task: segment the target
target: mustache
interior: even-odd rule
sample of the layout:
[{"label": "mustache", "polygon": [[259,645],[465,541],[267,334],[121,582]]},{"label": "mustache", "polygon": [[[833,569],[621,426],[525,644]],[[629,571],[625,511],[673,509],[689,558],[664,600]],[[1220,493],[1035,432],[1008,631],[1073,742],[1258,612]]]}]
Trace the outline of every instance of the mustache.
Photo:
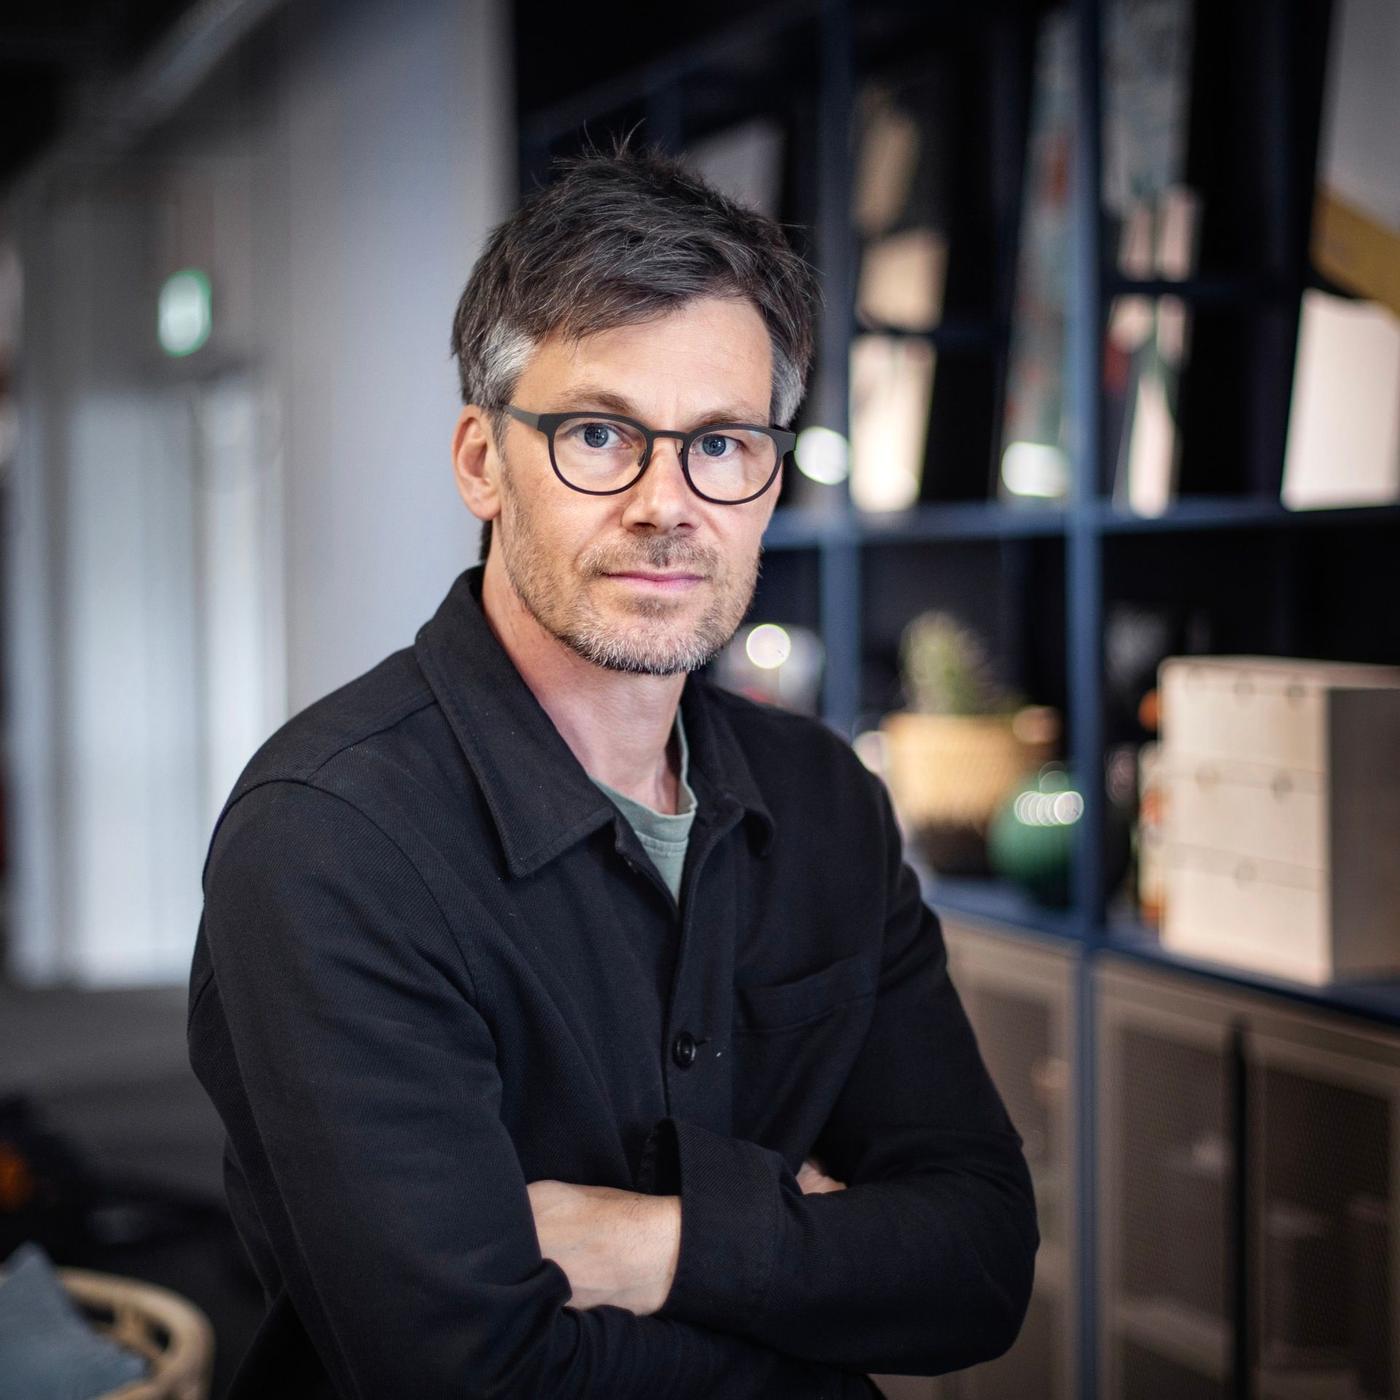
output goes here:
[{"label": "mustache", "polygon": [[604,546],[587,554],[581,562],[589,573],[598,575],[634,571],[663,571],[684,570],[711,577],[721,571],[718,553],[708,548],[673,539],[659,538],[636,542],[625,550],[614,546]]}]

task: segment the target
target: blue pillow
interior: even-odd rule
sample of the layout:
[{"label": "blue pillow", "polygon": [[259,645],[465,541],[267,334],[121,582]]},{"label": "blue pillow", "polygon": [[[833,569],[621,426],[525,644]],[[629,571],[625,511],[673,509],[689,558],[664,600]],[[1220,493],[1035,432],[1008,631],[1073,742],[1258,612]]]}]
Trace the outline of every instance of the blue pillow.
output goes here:
[{"label": "blue pillow", "polygon": [[0,1273],[0,1400],[90,1400],[147,1375],[146,1360],[98,1333],[85,1319],[64,1288],[44,1250],[31,1241],[17,1247]]}]

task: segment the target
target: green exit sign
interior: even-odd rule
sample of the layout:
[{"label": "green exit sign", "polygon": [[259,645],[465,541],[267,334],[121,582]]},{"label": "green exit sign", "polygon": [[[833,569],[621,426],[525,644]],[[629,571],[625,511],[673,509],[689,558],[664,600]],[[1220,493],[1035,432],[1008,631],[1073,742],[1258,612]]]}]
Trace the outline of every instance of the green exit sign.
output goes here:
[{"label": "green exit sign", "polygon": [[158,338],[163,351],[171,357],[186,357],[201,348],[208,340],[212,327],[211,290],[209,278],[203,271],[191,268],[178,271],[167,278],[160,290],[158,306]]}]

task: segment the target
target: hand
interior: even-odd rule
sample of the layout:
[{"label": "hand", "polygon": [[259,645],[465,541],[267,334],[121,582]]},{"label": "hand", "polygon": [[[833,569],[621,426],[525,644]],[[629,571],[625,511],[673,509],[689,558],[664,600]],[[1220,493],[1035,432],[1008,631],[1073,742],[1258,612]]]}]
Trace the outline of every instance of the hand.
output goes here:
[{"label": "hand", "polygon": [[674,1279],[679,1253],[681,1211],[679,1196],[654,1196],[617,1189],[544,1179],[527,1184],[542,1255],[560,1265],[570,1282],[572,1307],[585,1309],[611,1303],[641,1316],[656,1312],[664,1303]]},{"label": "hand", "polygon": [[814,1158],[807,1158],[797,1174],[797,1180],[804,1194],[829,1192],[846,1189],[846,1184],[826,1175]]}]

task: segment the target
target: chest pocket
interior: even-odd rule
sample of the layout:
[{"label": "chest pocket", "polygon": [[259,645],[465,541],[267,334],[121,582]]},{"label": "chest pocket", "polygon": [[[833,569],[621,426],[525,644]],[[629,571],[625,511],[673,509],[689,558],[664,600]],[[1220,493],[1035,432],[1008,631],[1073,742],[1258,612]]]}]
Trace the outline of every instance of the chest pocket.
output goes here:
[{"label": "chest pocket", "polygon": [[734,1134],[780,1151],[795,1171],[828,1118],[867,1033],[876,998],[876,968],[860,954],[839,959],[798,979],[778,984],[736,986],[731,1046]]},{"label": "chest pocket", "polygon": [[874,991],[874,970],[867,957],[858,953],[837,960],[796,980],[777,984],[736,986],[735,1035],[758,1035],[798,1028],[825,1017],[833,1011],[872,995]]}]

